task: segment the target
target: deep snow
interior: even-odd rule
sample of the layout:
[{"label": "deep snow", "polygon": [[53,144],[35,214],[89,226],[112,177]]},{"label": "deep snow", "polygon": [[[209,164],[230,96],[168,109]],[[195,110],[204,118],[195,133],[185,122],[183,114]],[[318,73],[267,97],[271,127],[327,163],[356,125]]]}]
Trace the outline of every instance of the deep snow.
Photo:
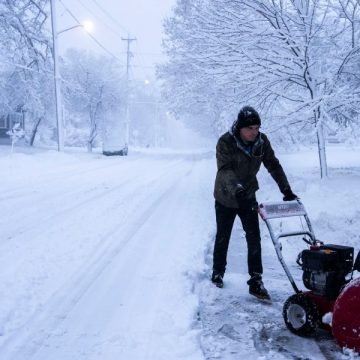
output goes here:
[{"label": "deep snow", "polygon": [[[47,150],[16,149],[12,156],[8,147],[2,146],[0,150],[1,181],[0,238],[0,260],[2,267],[0,274],[0,359],[60,359],[64,360],[115,359],[237,359],[245,357],[249,359],[342,359],[359,358],[355,353],[339,349],[328,334],[321,334],[317,340],[299,338],[288,332],[282,320],[282,305],[292,290],[278,262],[266,228],[262,223],[264,269],[264,280],[273,298],[271,306],[258,302],[248,295],[244,239],[238,221],[234,229],[229,251],[229,262],[224,289],[216,289],[209,281],[215,224],[212,191],[216,168],[213,151],[164,152],[144,151],[131,152],[129,157],[104,157],[100,154],[73,152],[59,153]],[[356,251],[360,249],[359,233],[360,197],[358,189],[360,177],[359,148],[346,149],[340,146],[332,146],[328,148],[329,179],[320,181],[316,150],[303,148],[292,154],[277,154],[285,168],[294,191],[301,197],[312,221],[316,235],[325,242],[355,246]],[[269,175],[263,169],[259,175],[261,189],[258,194],[258,201],[280,201],[280,193]],[[284,240],[284,254],[296,277],[295,258],[304,243]],[[276,226],[299,226],[293,220]]]}]

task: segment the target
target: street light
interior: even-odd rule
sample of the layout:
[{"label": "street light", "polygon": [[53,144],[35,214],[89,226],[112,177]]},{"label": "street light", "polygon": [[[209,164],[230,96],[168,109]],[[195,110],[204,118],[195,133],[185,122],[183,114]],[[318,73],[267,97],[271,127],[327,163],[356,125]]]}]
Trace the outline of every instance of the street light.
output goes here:
[{"label": "street light", "polygon": [[63,126],[62,111],[61,107],[62,103],[61,92],[61,81],[59,69],[59,63],[58,40],[58,35],[64,32],[78,27],[82,27],[89,32],[93,30],[93,25],[91,21],[86,21],[82,24],[78,24],[71,27],[58,32],[57,30],[56,11],[56,0],[50,0],[51,12],[52,31],[53,43],[53,50],[54,72],[55,95],[56,109],[56,115],[58,146],[58,151],[60,152],[64,150],[64,137],[63,135],[64,131]]},{"label": "street light", "polygon": [[94,26],[93,22],[90,20],[86,20],[84,21],[83,21],[82,25],[86,32],[90,33],[93,32]]},{"label": "street light", "polygon": [[57,32],[57,35],[61,35],[60,34],[73,29],[80,27],[85,28],[83,29],[87,32],[91,32],[93,29],[93,23],[90,21],[85,21],[81,24],[78,24],[62,30]]}]

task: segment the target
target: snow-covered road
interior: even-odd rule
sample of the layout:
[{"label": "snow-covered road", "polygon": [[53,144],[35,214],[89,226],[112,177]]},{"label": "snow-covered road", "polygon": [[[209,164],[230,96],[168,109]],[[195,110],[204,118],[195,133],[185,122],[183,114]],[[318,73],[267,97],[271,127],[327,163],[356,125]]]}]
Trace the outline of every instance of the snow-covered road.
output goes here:
[{"label": "snow-covered road", "polygon": [[[255,301],[247,292],[246,249],[242,232],[237,221],[230,246],[224,289],[217,289],[210,282],[211,256],[215,226],[212,190],[216,168],[213,152],[178,153],[163,153],[135,152],[127,157],[106,158],[99,154],[71,153],[60,154],[52,151],[32,150],[9,155],[5,146],[0,151],[1,181],[0,238],[0,359],[13,360],[138,360],[265,359],[359,359],[352,353],[344,353],[335,344],[329,335],[323,334],[316,340],[296,337],[286,329],[282,319],[282,304],[292,291],[276,257],[268,235],[263,227],[264,280],[273,298],[271,306]],[[303,154],[300,162],[297,154],[283,155],[281,160],[287,170],[294,190],[303,198],[316,231],[323,240],[359,248],[359,227],[356,219],[360,211],[360,195],[357,190],[360,164],[357,156],[346,150],[346,161],[337,162],[338,157],[330,158],[331,178],[325,182],[320,182],[313,160],[313,153]],[[281,197],[269,175],[263,170],[260,174],[261,189],[258,196],[261,201],[276,201]],[[287,262],[293,264],[297,253],[303,246],[285,242]]]},{"label": "snow-covered road", "polygon": [[[8,265],[1,276],[5,282],[15,279],[21,283],[8,285],[17,295],[11,294],[16,303],[8,304],[8,318],[3,320],[3,341],[0,358],[16,359],[169,359],[169,354],[175,358],[202,358],[197,339],[197,331],[189,328],[196,318],[197,300],[192,288],[191,272],[199,267],[209,229],[198,227],[194,229],[187,225],[196,219],[208,228],[207,209],[203,209],[204,198],[211,199],[211,191],[201,184],[207,173],[211,176],[212,161],[205,155],[141,157],[127,161],[123,158],[98,160],[101,165],[92,162],[79,169],[71,165],[59,166],[57,172],[43,172],[37,176],[32,172],[28,179],[15,181],[8,173],[8,190],[2,194],[2,213],[12,215],[0,219],[6,223],[0,261]],[[17,160],[11,159],[15,168]]]}]

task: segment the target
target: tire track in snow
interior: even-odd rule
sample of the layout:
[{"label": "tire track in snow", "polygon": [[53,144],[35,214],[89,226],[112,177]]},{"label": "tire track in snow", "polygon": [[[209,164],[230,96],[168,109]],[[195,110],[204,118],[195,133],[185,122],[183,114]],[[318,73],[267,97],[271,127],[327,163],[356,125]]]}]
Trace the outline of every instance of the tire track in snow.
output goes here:
[{"label": "tire track in snow", "polygon": [[[176,331],[170,324],[171,331],[161,323],[172,324],[175,320],[177,310],[183,306],[189,306],[189,294],[179,291],[177,286],[172,289],[173,282],[181,280],[183,269],[189,269],[189,264],[185,267],[179,266],[179,260],[193,258],[188,252],[188,244],[198,239],[191,236],[193,230],[189,227],[185,229],[183,223],[188,224],[186,218],[194,218],[194,206],[198,209],[199,200],[193,202],[191,197],[194,187],[191,169],[180,176],[162,203],[156,207],[135,234],[131,241],[119,254],[115,261],[104,271],[75,306],[67,318],[57,328],[55,332],[43,345],[32,359],[36,360],[52,358],[58,360],[70,357],[75,351],[77,360],[112,359],[150,359],[163,360],[182,358],[188,354],[188,342],[195,343],[194,335],[187,328],[185,335],[182,326],[184,319],[177,319]],[[194,360],[203,358],[197,349]],[[171,349],[171,356],[167,355],[164,349]],[[188,242],[186,249],[184,255],[184,241]],[[91,315],[99,309],[100,315]]]},{"label": "tire track in snow", "polygon": [[[59,210],[58,209],[50,214],[46,217],[40,220],[49,224],[49,226],[53,226],[54,222],[60,217],[65,214],[76,211],[93,202],[109,196],[109,194],[119,193],[120,197],[124,186],[130,184],[134,181],[133,178],[129,178],[112,187],[109,189],[100,189],[100,192],[94,195],[87,196],[86,198],[81,200],[70,206],[65,206]],[[15,238],[23,235],[24,234],[35,237],[39,227],[37,221],[32,221],[30,224],[17,226],[14,230],[16,231],[15,235],[4,235],[4,239],[10,241],[14,241]],[[175,162],[168,165],[164,168],[162,168],[161,172],[149,178],[145,177],[141,180],[142,186],[146,186],[148,181],[155,182],[170,171],[180,165],[184,161],[180,160],[176,160]],[[68,193],[59,195],[54,197],[51,194],[50,201],[52,202],[57,198],[61,198],[63,203],[67,204],[66,198],[68,197],[72,198],[78,192],[75,190]],[[32,211],[32,216],[36,219],[37,217],[36,212]],[[6,245],[6,241],[2,240],[0,246]],[[42,207],[38,212],[41,214],[45,212]],[[23,212],[27,213],[28,209],[24,206]],[[133,193],[139,189],[135,188]],[[124,199],[120,199],[122,203]],[[38,202],[42,202],[40,198]],[[128,195],[125,199],[129,198]],[[47,193],[46,196],[50,196]]]},{"label": "tire track in snow", "polygon": [[[68,168],[65,173],[60,167],[60,171],[49,173],[42,173],[39,178],[32,179],[33,182],[35,182],[37,188],[35,190],[41,191],[43,185],[47,185],[49,182],[58,181],[60,174],[62,178],[65,178],[64,174],[67,174],[73,178],[82,177],[86,174],[101,171],[106,169],[110,169],[114,167],[115,163],[112,162],[101,166],[93,167],[86,169],[80,170],[75,166]],[[11,200],[15,200],[18,198],[24,199],[23,198],[28,196],[33,198],[33,193],[29,192],[29,184],[24,181],[24,185],[15,187],[11,189],[7,187],[7,191],[5,196],[0,197],[0,201]],[[136,159],[132,159],[131,164],[133,164],[142,159],[140,158]]]},{"label": "tire track in snow", "polygon": [[[164,180],[159,184],[154,180],[149,189],[151,194],[153,194],[151,201],[146,200],[146,207],[141,208],[136,220],[132,222],[130,227],[113,228],[98,242],[106,245],[101,249],[96,250],[91,259],[79,270],[79,274],[75,276],[60,289],[57,292],[41,310],[34,314],[25,326],[15,335],[4,344],[0,353],[7,359],[28,359],[35,354],[49,336],[50,329],[55,329],[60,323],[66,319],[67,315],[71,310],[80,300],[91,286],[116,257],[129,244],[141,227],[155,210],[159,207],[178,184],[178,179],[186,175],[190,171],[181,169],[168,175],[167,184]],[[109,239],[113,239],[118,235],[124,240],[119,243],[110,242]],[[165,190],[161,188],[166,184]]]}]

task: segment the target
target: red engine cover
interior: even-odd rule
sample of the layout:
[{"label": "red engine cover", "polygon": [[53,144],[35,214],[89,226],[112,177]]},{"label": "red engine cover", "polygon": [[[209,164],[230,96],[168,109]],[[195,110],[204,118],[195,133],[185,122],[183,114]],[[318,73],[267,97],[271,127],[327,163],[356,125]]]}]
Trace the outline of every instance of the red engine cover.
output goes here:
[{"label": "red engine cover", "polygon": [[334,306],[332,322],[332,333],[340,346],[353,349],[360,354],[360,278],[357,278],[349,283],[337,298]]}]

